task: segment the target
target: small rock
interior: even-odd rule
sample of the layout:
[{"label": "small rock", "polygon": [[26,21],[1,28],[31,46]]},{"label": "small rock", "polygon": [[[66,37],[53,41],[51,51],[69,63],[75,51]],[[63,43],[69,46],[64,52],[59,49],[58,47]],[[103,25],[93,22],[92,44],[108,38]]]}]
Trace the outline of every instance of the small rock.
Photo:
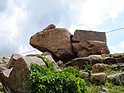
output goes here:
[{"label": "small rock", "polygon": [[10,59],[6,57],[2,57],[4,58],[2,60],[4,64],[8,63]]},{"label": "small rock", "polygon": [[100,60],[103,59],[102,55],[89,55],[88,57],[96,60]]},{"label": "small rock", "polygon": [[100,84],[104,85],[105,84],[107,79],[107,75],[104,73],[94,73],[96,74],[91,74],[91,77],[90,78],[91,82],[97,85],[102,85]]},{"label": "small rock", "polygon": [[110,68],[108,64],[100,63],[96,63],[98,64],[94,64],[92,68],[93,69],[93,73],[98,73],[104,71],[106,69]]},{"label": "small rock", "polygon": [[54,56],[49,52],[47,51],[45,52],[43,52],[43,54],[44,56],[49,55],[52,57]]},{"label": "small rock", "polygon": [[55,29],[57,27],[53,24],[51,24],[47,26],[44,30]]},{"label": "small rock", "polygon": [[99,91],[97,92],[99,93],[109,93],[108,89],[104,88],[103,88]]},{"label": "small rock", "polygon": [[9,62],[9,58],[4,57],[0,57],[0,64],[5,64]]},{"label": "small rock", "polygon": [[90,74],[87,72],[83,72],[81,69],[80,73],[82,78],[88,83],[90,78]]},{"label": "small rock", "polygon": [[59,60],[57,63],[58,66],[61,67],[63,66],[63,61]]}]

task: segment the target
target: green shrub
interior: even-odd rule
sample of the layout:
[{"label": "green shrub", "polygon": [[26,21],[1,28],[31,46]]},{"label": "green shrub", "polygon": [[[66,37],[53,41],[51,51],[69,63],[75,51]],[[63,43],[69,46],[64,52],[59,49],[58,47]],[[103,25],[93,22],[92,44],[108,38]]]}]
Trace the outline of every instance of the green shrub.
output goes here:
[{"label": "green shrub", "polygon": [[86,91],[86,85],[84,80],[77,76],[79,76],[79,71],[76,69],[72,67],[70,67],[66,68],[61,71],[59,71],[53,68],[54,67],[50,61],[46,58],[44,56],[40,56],[40,58],[44,58],[41,60],[44,60],[46,64],[47,62],[48,67],[47,68],[42,66],[40,66],[36,64],[32,63],[30,67],[29,85],[29,87],[30,93],[85,93]]},{"label": "green shrub", "polygon": [[67,73],[65,72],[72,74],[77,77],[81,77],[79,70],[71,66],[66,67],[68,68],[63,69],[63,72]]},{"label": "green shrub", "polygon": [[85,67],[84,71],[88,72],[91,77],[92,67],[92,65],[90,64],[86,64],[85,66],[84,64],[84,69]]}]

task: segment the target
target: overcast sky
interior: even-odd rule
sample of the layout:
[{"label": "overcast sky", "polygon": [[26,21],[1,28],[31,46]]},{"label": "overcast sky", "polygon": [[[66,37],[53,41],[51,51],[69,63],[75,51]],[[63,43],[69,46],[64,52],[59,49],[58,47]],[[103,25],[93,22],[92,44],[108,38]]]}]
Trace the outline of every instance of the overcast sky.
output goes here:
[{"label": "overcast sky", "polygon": [[[48,25],[52,23],[56,25],[58,27],[64,27],[68,29],[72,33],[77,29],[89,30],[100,31],[107,31],[118,28],[123,27],[124,27],[124,0],[0,0],[0,55],[5,56],[9,56],[13,53],[21,53],[27,51],[33,50],[33,49],[29,44],[29,40],[30,36],[34,34],[39,31],[40,31]],[[107,42],[111,53],[124,52],[124,30],[118,30],[118,31],[110,33],[107,34]]]}]

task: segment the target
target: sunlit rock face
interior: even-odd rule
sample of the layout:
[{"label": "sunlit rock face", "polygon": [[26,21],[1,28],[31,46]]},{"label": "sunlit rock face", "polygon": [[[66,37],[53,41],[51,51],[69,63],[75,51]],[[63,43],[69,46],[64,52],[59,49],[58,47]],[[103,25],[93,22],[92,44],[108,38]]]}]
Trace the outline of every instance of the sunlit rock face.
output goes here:
[{"label": "sunlit rock face", "polygon": [[85,57],[91,55],[96,55],[105,54],[109,54],[109,50],[107,46],[106,39],[106,37],[105,32],[98,32],[92,31],[80,30],[76,30],[74,33],[72,40],[72,46],[74,51],[77,55],[79,57]]}]

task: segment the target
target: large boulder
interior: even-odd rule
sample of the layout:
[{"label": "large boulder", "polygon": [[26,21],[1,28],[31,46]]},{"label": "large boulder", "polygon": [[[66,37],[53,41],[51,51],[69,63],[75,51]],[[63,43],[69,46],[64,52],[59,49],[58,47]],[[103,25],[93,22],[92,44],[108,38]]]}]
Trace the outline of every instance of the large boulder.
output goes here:
[{"label": "large boulder", "polygon": [[106,43],[106,37],[105,32],[98,32],[92,31],[80,30],[76,30],[74,33],[74,37],[73,35],[72,42],[73,42],[72,44],[75,54],[77,54],[78,57],[82,57],[90,55],[94,54],[92,55],[98,54],[96,55],[101,54],[109,54],[109,50]]},{"label": "large boulder", "polygon": [[56,27],[52,25],[50,26],[49,26],[42,31],[37,33],[30,38],[30,45],[35,48],[43,52],[49,51],[50,52],[55,56],[60,59],[71,57],[73,55],[71,43],[71,36],[72,36],[70,32],[67,29],[63,28],[54,28]]},{"label": "large boulder", "polygon": [[[2,70],[0,73],[0,78],[4,88],[4,93],[29,93],[28,88],[28,79],[30,72],[30,66],[33,61],[35,63],[41,65],[45,67],[47,67],[46,63],[40,58],[39,58],[36,56],[22,56],[18,54],[13,54],[8,64],[7,63],[7,68]],[[49,56],[51,55],[47,56],[48,59],[53,62],[54,66],[55,65],[52,58]],[[57,67],[56,65],[55,67]]]}]

